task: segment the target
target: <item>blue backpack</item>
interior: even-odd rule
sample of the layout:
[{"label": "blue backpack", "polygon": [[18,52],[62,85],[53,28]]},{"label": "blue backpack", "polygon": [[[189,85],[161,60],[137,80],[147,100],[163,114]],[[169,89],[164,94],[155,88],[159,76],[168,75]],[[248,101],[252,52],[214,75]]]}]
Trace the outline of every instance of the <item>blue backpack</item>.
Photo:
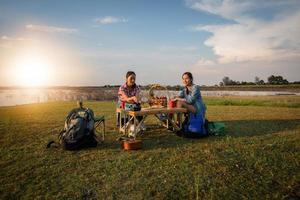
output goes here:
[{"label": "blue backpack", "polygon": [[183,124],[183,127],[179,134],[180,135],[186,137],[188,137],[195,138],[208,136],[207,125],[205,118],[205,113],[203,112],[202,112],[195,114],[191,113],[190,112],[188,116],[185,120]]},{"label": "blue backpack", "polygon": [[205,128],[204,127],[205,119],[200,112],[200,114],[194,114],[190,113],[189,116],[189,120],[186,126],[186,130],[189,132],[201,134],[206,134]]}]

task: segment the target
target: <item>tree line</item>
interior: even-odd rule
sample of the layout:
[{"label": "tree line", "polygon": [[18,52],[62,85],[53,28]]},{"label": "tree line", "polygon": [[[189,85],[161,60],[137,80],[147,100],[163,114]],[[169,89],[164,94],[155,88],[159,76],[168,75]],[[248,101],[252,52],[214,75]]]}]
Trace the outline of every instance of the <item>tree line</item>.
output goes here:
[{"label": "tree line", "polygon": [[[253,82],[241,81],[232,80],[232,79],[227,76],[225,76],[219,84],[220,85],[213,85],[216,86],[225,86],[252,85],[281,85],[296,84],[300,84],[300,81],[290,82],[282,76],[278,75],[279,76],[273,75],[272,75],[268,77],[266,81],[257,76],[255,77]],[[168,90],[179,90],[183,87],[180,85],[169,85],[165,86]],[[118,88],[121,86],[119,85],[105,85],[100,87],[109,88]],[[148,90],[150,89],[152,85],[150,84],[148,85],[138,85],[143,89]],[[204,86],[206,85],[201,85]]]},{"label": "tree line", "polygon": [[300,84],[300,81],[290,82],[286,79],[279,75],[278,76],[272,75],[268,77],[266,82],[262,79],[256,76],[253,82],[241,81],[236,81],[231,79],[227,76],[225,76],[219,84],[219,86],[224,86],[241,85],[281,85],[296,84]]}]

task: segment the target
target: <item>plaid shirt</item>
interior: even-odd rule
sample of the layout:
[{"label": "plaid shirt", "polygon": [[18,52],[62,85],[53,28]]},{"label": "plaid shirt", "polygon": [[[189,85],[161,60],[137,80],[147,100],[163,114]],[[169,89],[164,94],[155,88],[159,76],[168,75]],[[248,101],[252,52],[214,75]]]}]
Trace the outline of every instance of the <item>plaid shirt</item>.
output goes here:
[{"label": "plaid shirt", "polygon": [[136,83],[132,88],[128,87],[126,83],[119,87],[118,94],[119,102],[123,102],[124,100],[124,94],[128,97],[132,97],[138,95],[140,91],[140,89],[138,85],[137,87]]}]

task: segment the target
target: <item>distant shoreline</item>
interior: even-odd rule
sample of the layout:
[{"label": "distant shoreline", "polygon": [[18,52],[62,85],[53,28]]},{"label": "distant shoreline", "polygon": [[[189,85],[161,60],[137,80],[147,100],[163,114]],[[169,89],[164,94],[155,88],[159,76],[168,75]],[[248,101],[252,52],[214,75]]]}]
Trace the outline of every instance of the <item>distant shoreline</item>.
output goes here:
[{"label": "distant shoreline", "polygon": [[[201,90],[204,91],[275,91],[296,92],[300,92],[300,85],[296,84],[298,85],[249,85],[227,86],[201,86]],[[118,85],[115,85],[111,86],[56,86],[34,87],[27,87],[5,86],[0,86],[0,90],[20,90],[33,89],[58,90],[72,90],[83,91],[81,90],[92,91],[97,90],[116,89],[120,86]],[[168,90],[175,90],[173,91],[179,90],[174,88],[177,86],[166,86],[171,88]],[[148,90],[146,89],[150,86],[140,86],[143,90]]]},{"label": "distant shoreline", "polygon": [[[48,88],[12,88],[0,89],[0,106],[9,106],[26,104],[31,103],[38,103],[54,101],[75,101],[80,99],[86,101],[94,100],[97,101],[111,101],[109,100],[117,101],[117,97],[118,89],[117,87],[58,87],[50,87]],[[251,87],[255,90],[249,90],[249,88],[243,87],[231,87],[231,91],[228,87],[212,87],[214,88],[203,87],[201,91],[202,96],[213,97],[238,96],[288,96],[295,96],[300,97],[299,88],[298,90],[286,88],[280,90],[277,88],[273,87],[268,90],[260,88],[259,89]],[[175,90],[161,91],[156,91],[156,95],[161,96],[167,96],[171,98],[177,95],[179,93]],[[140,96],[142,102],[147,102],[149,97],[149,90],[142,88]],[[224,90],[219,90],[222,88]]]}]

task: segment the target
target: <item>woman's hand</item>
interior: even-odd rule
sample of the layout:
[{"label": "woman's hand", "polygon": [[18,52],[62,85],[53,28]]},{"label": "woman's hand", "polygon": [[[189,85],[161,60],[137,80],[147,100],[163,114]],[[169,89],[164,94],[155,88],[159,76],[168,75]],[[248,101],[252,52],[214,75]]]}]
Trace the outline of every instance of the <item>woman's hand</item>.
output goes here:
[{"label": "woman's hand", "polygon": [[138,103],[138,100],[136,96],[134,96],[133,95],[132,100],[134,103]]},{"label": "woman's hand", "polygon": [[131,103],[138,103],[138,100],[136,96],[131,97],[127,98],[127,101]]},{"label": "woman's hand", "polygon": [[177,98],[172,99],[175,101],[187,101],[183,98],[175,97]]}]

